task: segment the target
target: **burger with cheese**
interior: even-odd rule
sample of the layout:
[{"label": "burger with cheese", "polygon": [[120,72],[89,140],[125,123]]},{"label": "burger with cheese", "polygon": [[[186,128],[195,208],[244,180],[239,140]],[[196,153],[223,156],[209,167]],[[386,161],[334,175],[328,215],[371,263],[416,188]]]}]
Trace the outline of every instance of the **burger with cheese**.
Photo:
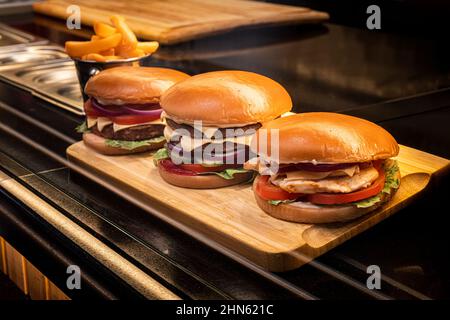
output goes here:
[{"label": "burger with cheese", "polygon": [[244,169],[243,164],[249,159],[251,138],[262,123],[279,117],[291,109],[292,103],[290,96],[282,86],[270,78],[252,72],[238,71],[218,71],[197,75],[176,84],[162,95],[161,104],[167,125],[164,134],[167,142],[165,146],[154,155],[161,177],[167,182],[177,186],[189,188],[217,188],[236,184],[250,180],[253,176],[253,171]]},{"label": "burger with cheese", "polygon": [[278,119],[265,123],[258,131],[251,145],[258,157],[247,163],[244,168],[257,170],[260,174],[254,180],[253,189],[257,204],[266,212],[274,217],[285,220],[304,223],[324,223],[344,221],[354,219],[374,210],[390,199],[398,188],[400,183],[400,174],[396,161],[389,158],[398,155],[399,147],[396,141],[386,130],[371,122],[351,116],[333,113],[302,113]]},{"label": "burger with cheese", "polygon": [[86,122],[78,127],[78,131],[83,133],[83,140],[85,144],[100,153],[108,155],[117,155],[141,152],[158,149],[166,143],[163,134],[164,124],[160,118],[162,111],[159,103],[161,94],[176,83],[188,78],[187,74],[174,70],[162,68],[122,66],[105,70],[90,78],[85,87],[85,93],[90,97],[83,106],[86,114]]}]

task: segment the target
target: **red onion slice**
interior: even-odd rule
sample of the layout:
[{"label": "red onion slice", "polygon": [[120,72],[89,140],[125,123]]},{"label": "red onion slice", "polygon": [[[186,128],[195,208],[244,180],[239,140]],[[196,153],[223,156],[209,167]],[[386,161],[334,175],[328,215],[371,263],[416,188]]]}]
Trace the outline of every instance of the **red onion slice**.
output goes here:
[{"label": "red onion slice", "polygon": [[91,99],[91,104],[93,108],[94,109],[103,116],[107,117],[112,116],[117,116],[125,114],[126,112],[127,111],[120,107],[114,107],[114,109],[110,109],[106,107],[104,107],[97,102],[96,99]]},{"label": "red onion slice", "polygon": [[292,171],[301,170],[316,172],[326,172],[349,168],[359,163],[332,164],[319,164],[315,165],[311,163],[296,163],[298,164],[294,164],[285,166],[279,168],[280,173]]},{"label": "red onion slice", "polygon": [[191,163],[202,164],[206,159],[207,163],[209,159],[211,161],[215,160],[218,162],[225,164],[237,164],[241,165],[244,163],[236,163],[241,161],[245,162],[249,157],[247,148],[241,148],[212,156],[213,155],[206,155],[202,149],[198,155],[200,158],[196,158],[197,154],[194,150],[190,152],[185,152],[183,155],[183,150],[180,146],[170,142],[167,143],[167,147],[173,159],[172,160],[180,163],[189,164]]},{"label": "red onion slice", "polygon": [[152,116],[156,117],[160,117],[161,114],[163,110],[161,108],[157,109],[150,110],[136,109],[131,107],[125,106],[122,108],[127,111],[127,114],[138,115]]},{"label": "red onion slice", "polygon": [[91,104],[94,109],[103,116],[107,117],[111,117],[123,115],[133,115],[154,116],[155,119],[159,118],[162,112],[162,108],[148,110],[143,108],[150,108],[156,106],[155,104],[131,105],[106,106],[103,106],[95,99],[91,99]]}]

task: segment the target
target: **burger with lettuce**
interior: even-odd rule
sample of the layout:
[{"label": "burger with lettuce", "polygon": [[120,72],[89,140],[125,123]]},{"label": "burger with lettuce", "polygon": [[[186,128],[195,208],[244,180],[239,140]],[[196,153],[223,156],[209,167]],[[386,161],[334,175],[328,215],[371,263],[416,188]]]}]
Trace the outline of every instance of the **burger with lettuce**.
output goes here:
[{"label": "burger with lettuce", "polygon": [[297,114],[267,122],[259,129],[251,145],[258,157],[247,163],[244,168],[256,170],[259,174],[254,180],[253,189],[256,201],[262,210],[278,219],[304,223],[320,223],[339,222],[354,219],[375,210],[390,200],[400,186],[400,172],[396,161],[391,158],[398,155],[399,147],[395,139],[386,130],[371,122],[355,117],[334,113],[317,112]]},{"label": "burger with lettuce", "polygon": [[85,92],[89,97],[84,106],[86,121],[76,129],[83,134],[83,140],[86,145],[99,153],[109,155],[119,155],[135,153],[158,149],[165,144],[164,132],[164,124],[161,118],[162,110],[160,104],[160,96],[174,84],[188,78],[187,74],[174,70],[162,68],[125,66],[107,69],[90,78],[85,87]]},{"label": "burger with lettuce", "polygon": [[176,84],[163,94],[161,104],[167,125],[164,131],[166,145],[154,155],[161,177],[170,184],[187,188],[218,188],[250,181],[253,176],[253,171],[244,169],[243,165],[250,157],[250,142],[257,129],[265,122],[274,119],[291,110],[292,104],[290,96],[280,84],[269,78],[255,73],[242,71],[218,71],[197,75]]}]

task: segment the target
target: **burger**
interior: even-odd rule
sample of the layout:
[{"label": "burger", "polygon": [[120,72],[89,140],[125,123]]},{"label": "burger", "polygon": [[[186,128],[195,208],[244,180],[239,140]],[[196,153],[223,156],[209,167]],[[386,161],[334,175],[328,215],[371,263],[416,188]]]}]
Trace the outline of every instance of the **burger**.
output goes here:
[{"label": "burger", "polygon": [[267,122],[259,129],[251,145],[258,157],[246,163],[245,168],[257,170],[259,174],[255,179],[253,185],[254,196],[259,207],[273,217],[289,221],[304,223],[325,223],[347,221],[369,213],[388,201],[394,195],[400,184],[400,173],[396,161],[390,158],[398,155],[399,147],[396,141],[386,130],[371,122],[358,118],[342,114],[317,112],[297,114]]},{"label": "burger", "polygon": [[197,75],[178,83],[165,92],[160,100],[166,125],[164,132],[167,144],[154,155],[161,177],[167,182],[177,186],[189,188],[218,188],[232,185],[252,180],[253,171],[244,169],[243,165],[250,157],[250,140],[262,123],[276,118],[289,111],[292,107],[291,97],[280,84],[269,78],[255,73],[242,71],[218,71]]},{"label": "burger", "polygon": [[187,74],[174,70],[162,68],[124,66],[107,69],[90,78],[85,87],[85,92],[89,97],[84,106],[86,121],[77,130],[83,133],[83,142],[89,147],[100,153],[108,155],[118,155],[135,153],[158,149],[166,143],[163,135],[164,125],[160,117],[162,112],[160,105],[160,95],[174,84],[188,78]]}]

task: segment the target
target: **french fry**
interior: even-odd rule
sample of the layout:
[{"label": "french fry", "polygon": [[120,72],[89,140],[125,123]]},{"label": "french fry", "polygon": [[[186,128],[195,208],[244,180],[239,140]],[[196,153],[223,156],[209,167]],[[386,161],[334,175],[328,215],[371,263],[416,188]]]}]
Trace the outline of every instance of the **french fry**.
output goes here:
[{"label": "french fry", "polygon": [[117,47],[120,43],[122,39],[122,34],[117,33],[108,37],[95,41],[67,41],[65,45],[65,49],[69,56],[74,57],[81,57],[84,55],[91,53],[98,53],[102,51]]},{"label": "french fry", "polygon": [[112,55],[108,56],[104,56],[100,54],[95,53],[91,53],[91,54],[84,55],[82,58],[82,60],[91,60],[99,62],[105,62],[113,60],[118,60],[122,58],[123,57]]},{"label": "french fry", "polygon": [[110,19],[113,24],[116,28],[122,35],[122,41],[120,46],[124,48],[122,50],[127,51],[125,50],[131,51],[135,49],[136,49],[138,41],[135,35],[125,22],[125,21],[122,17],[118,16],[112,16]]},{"label": "french fry", "polygon": [[152,42],[138,42],[137,47],[137,49],[143,50],[145,54],[149,54],[154,52],[158,49],[159,45],[159,43],[155,41],[150,41]]},{"label": "french fry", "polygon": [[125,22],[123,17],[116,15],[109,18],[114,26],[101,22],[94,22],[94,28],[95,34],[91,36],[91,41],[86,41],[82,42],[76,41],[70,41],[66,42],[66,51],[72,58],[80,58],[84,60],[92,60],[102,62],[112,60],[133,58],[146,56],[156,51],[159,47],[159,43],[155,41],[142,42],[138,42],[137,37]]},{"label": "french fry", "polygon": [[104,56],[115,56],[115,48],[112,48],[105,50],[98,53]]},{"label": "french fry", "polygon": [[128,58],[129,56],[129,58],[134,57],[140,57],[145,56],[145,52],[144,51],[139,49],[135,49],[134,51],[129,52]]},{"label": "french fry", "polygon": [[127,47],[125,47],[121,45],[119,45],[119,46],[115,48],[115,51],[116,55],[121,56],[125,58],[128,58],[132,56],[134,50]]},{"label": "french fry", "polygon": [[116,28],[113,27],[105,23],[99,22],[95,22],[93,28],[94,26],[94,30],[95,34],[103,38],[108,37],[112,35],[117,32]]},{"label": "french fry", "polygon": [[118,55],[125,58],[141,57],[146,55],[144,51],[139,49],[131,50],[121,48],[121,50],[116,52],[118,53]]},{"label": "french fry", "polygon": [[137,49],[134,51],[134,55],[138,57],[141,57],[146,55],[146,54],[143,50],[139,49]]},{"label": "french fry", "polygon": [[123,58],[120,56],[113,55],[111,56],[107,56],[103,57],[107,60],[105,61],[115,60],[119,60]]},{"label": "french fry", "polygon": [[91,54],[87,54],[82,57],[82,60],[93,60],[99,62],[103,62],[107,61],[105,56],[101,55],[97,53],[89,53]]}]

